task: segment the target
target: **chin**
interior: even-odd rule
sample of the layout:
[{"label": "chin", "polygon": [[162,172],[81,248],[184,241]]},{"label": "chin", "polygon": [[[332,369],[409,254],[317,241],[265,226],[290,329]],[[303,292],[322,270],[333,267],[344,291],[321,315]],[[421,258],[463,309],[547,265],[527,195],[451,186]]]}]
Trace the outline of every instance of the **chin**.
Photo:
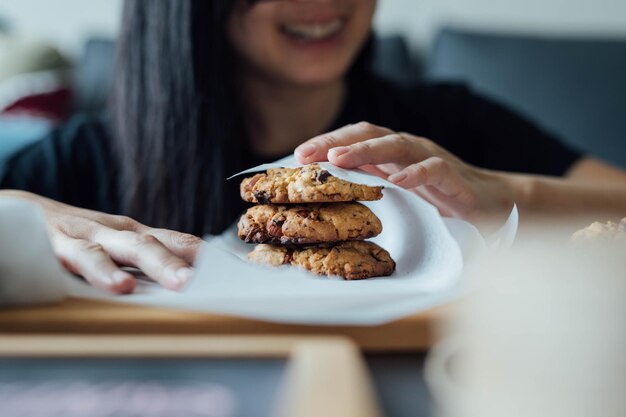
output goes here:
[{"label": "chin", "polygon": [[308,66],[296,68],[286,73],[281,78],[289,84],[297,86],[310,87],[321,86],[342,80],[346,76],[347,70],[347,66],[336,67],[337,65],[320,67],[319,65],[316,66]]}]

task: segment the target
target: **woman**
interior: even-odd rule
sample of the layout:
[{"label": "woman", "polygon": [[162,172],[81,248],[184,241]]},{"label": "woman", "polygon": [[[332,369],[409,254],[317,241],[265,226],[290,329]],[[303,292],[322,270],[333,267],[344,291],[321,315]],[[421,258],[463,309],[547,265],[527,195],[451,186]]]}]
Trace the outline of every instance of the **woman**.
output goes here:
[{"label": "woman", "polygon": [[[501,221],[516,201],[524,217],[535,212],[550,216],[577,213],[619,215],[626,212],[625,173],[570,150],[520,118],[456,85],[422,86],[406,91],[374,76],[369,69],[370,31],[376,0],[259,1],[203,0],[126,0],[111,120],[100,122],[78,120],[13,158],[1,183],[0,196],[19,197],[39,203],[44,208],[55,252],[66,268],[99,287],[122,294],[134,290],[134,277],[120,269],[120,265],[133,265],[169,289],[178,289],[192,276],[191,266],[200,244],[197,234],[222,232],[241,211],[236,182],[225,182],[226,176],[246,167],[294,152],[301,163],[327,160],[343,168],[363,167],[417,193],[438,207],[443,215],[460,217],[478,223],[488,220]],[[567,177],[562,179],[534,175],[508,174],[502,171],[518,172]]]}]

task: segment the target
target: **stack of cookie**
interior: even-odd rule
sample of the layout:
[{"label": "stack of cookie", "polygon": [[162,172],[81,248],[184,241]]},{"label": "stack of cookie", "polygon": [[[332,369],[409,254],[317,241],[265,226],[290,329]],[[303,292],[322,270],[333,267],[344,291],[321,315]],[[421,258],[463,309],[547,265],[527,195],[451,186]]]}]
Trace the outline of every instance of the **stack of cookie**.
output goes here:
[{"label": "stack of cookie", "polygon": [[241,196],[244,201],[257,204],[243,214],[238,224],[238,236],[246,242],[259,244],[248,256],[254,262],[277,266],[288,264],[299,266],[319,275],[338,276],[351,280],[390,275],[395,269],[395,264],[388,252],[375,244],[364,240],[379,235],[382,230],[381,222],[371,210],[356,201],[374,201],[382,198],[382,187],[373,187],[351,183],[333,176],[316,163],[296,169],[284,168],[272,169],[243,180],[241,184]]}]

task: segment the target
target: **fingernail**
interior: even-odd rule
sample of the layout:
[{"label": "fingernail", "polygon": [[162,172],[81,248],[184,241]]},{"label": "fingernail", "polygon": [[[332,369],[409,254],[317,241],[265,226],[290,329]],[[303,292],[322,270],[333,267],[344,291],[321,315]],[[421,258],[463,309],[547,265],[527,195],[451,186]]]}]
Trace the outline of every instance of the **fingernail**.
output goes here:
[{"label": "fingernail", "polygon": [[312,155],[316,150],[316,146],[310,143],[305,143],[296,148],[295,152],[300,156],[305,158]]},{"label": "fingernail", "polygon": [[388,180],[393,183],[398,183],[404,181],[408,176],[408,174],[404,172],[399,172],[388,177]]},{"label": "fingernail", "polygon": [[129,279],[133,279],[132,275],[126,272],[119,270],[112,273],[111,280],[115,283],[121,283]]},{"label": "fingernail", "polygon": [[172,267],[168,267],[164,272],[164,276],[165,280],[163,283],[168,289],[174,290],[178,290],[187,283],[193,274],[193,270],[188,267],[184,267],[176,269]]},{"label": "fingernail", "polygon": [[346,146],[342,146],[344,147],[338,147],[330,149],[328,153],[333,155],[334,157],[338,157],[349,152],[350,148]]},{"label": "fingernail", "polygon": [[189,281],[192,277],[194,273],[193,269],[185,267],[186,268],[181,268],[176,271],[176,276],[181,282],[182,283]]}]

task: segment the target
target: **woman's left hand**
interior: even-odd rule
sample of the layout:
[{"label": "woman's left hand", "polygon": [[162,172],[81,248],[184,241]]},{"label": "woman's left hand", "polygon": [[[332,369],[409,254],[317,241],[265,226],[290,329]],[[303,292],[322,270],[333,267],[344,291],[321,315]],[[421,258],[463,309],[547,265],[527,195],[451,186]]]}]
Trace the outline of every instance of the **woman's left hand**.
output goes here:
[{"label": "woman's left hand", "polygon": [[501,224],[511,210],[514,200],[511,179],[505,174],[478,168],[466,163],[428,139],[405,133],[400,133],[365,122],[347,126],[311,139],[296,148],[295,153],[297,160],[304,164],[323,161],[328,161],[339,167],[346,168],[361,168],[388,180],[419,195],[432,204],[446,217],[458,217],[471,222],[482,228],[491,228],[487,225]]}]

